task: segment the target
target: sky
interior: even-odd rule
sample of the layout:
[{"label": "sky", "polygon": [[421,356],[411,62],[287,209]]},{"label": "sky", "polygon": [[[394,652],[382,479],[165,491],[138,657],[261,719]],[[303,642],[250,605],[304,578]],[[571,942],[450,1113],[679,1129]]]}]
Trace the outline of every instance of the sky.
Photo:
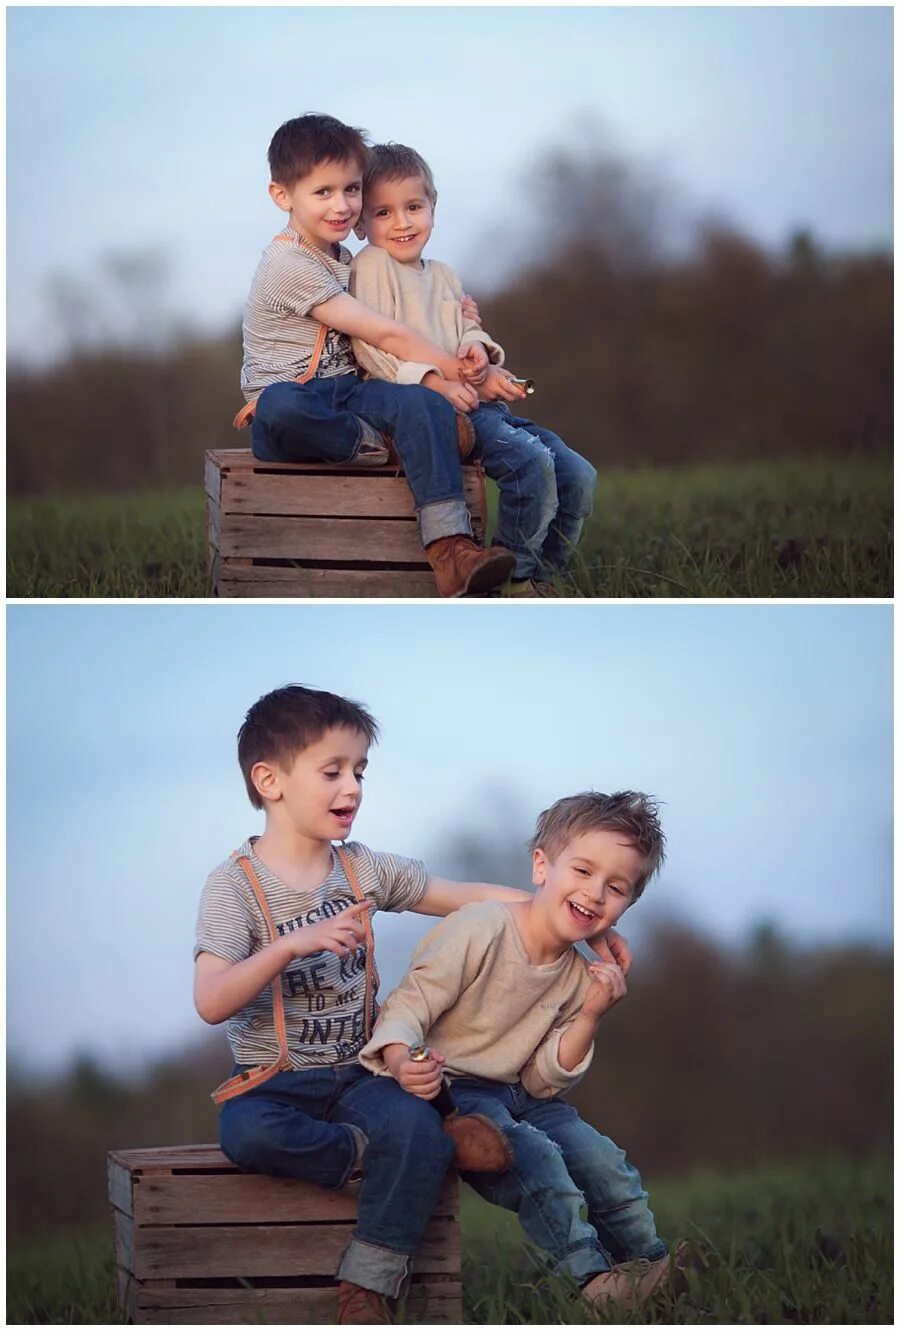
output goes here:
[{"label": "sky", "polygon": [[[767,246],[780,247],[797,228],[809,228],[830,249],[890,248],[892,241],[892,10],[887,7],[350,7],[332,3],[325,7],[20,7],[7,10],[8,350],[15,359],[46,361],[65,347],[69,321],[85,323],[80,290],[121,335],[171,316],[209,333],[236,325],[259,254],[283,220],[267,196],[266,148],[280,122],[308,111],[327,111],[381,139],[411,143],[429,159],[441,195],[429,254],[456,266],[477,295],[504,280],[532,201],[533,166],[548,147],[583,148],[593,121],[636,170],[667,178],[687,215],[724,216]],[[156,254],[163,265],[140,298],[109,279],[110,260]],[[541,214],[539,234],[553,245],[553,215]]]},{"label": "sky", "polygon": [[[515,886],[529,886],[527,842],[538,814],[557,798],[586,789],[642,789],[660,799],[669,848],[667,866],[621,923],[640,967],[640,940],[657,924],[676,917],[726,946],[741,946],[759,923],[770,922],[794,945],[811,946],[860,941],[889,948],[892,928],[891,608],[884,606],[583,604],[450,605],[22,604],[8,607],[8,863],[7,867],[8,1047],[13,1063],[52,1072],[81,1050],[132,1068],[143,1057],[172,1054],[208,1032],[191,1006],[192,947],[199,896],[207,874],[263,822],[246,799],[235,755],[235,735],[249,705],[270,689],[292,681],[341,693],[367,705],[382,724],[353,837],[373,847],[421,858],[438,877],[458,874],[463,844],[473,846],[483,875],[500,859]],[[396,982],[428,919],[377,915],[378,956],[385,992]]]}]

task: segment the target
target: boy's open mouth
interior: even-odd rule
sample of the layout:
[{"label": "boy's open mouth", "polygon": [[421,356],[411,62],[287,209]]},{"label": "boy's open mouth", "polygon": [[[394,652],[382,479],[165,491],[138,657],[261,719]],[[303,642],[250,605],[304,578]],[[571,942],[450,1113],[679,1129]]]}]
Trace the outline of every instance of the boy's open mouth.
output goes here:
[{"label": "boy's open mouth", "polygon": [[581,925],[590,924],[597,918],[596,915],[585,907],[579,905],[570,900],[566,903],[570,913]]},{"label": "boy's open mouth", "polygon": [[356,811],[355,807],[349,806],[338,808],[334,808],[329,811],[342,822],[348,822],[352,821]]}]

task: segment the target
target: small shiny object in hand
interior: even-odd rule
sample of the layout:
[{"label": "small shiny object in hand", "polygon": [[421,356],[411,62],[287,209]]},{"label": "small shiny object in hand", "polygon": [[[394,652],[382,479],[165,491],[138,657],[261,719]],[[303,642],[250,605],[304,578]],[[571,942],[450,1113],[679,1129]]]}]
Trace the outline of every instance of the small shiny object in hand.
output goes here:
[{"label": "small shiny object in hand", "polygon": [[535,381],[530,378],[524,378],[512,377],[512,382],[523,387],[526,395],[532,395],[535,391]]},{"label": "small shiny object in hand", "polygon": [[417,1044],[409,1047],[408,1054],[408,1058],[413,1061],[426,1061],[430,1059],[431,1055],[430,1048],[425,1044]]}]

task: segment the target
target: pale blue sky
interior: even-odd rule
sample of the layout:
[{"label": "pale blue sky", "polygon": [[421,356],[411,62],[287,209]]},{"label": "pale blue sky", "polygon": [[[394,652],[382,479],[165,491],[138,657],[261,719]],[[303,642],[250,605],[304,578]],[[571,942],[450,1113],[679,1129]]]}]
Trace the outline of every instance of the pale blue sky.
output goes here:
[{"label": "pale blue sky", "polygon": [[45,290],[52,274],[64,272],[96,287],[102,255],[160,248],[169,255],[173,282],[161,297],[200,327],[219,330],[238,318],[259,253],[282,219],[268,199],[265,154],[270,137],[281,121],[310,110],[330,112],[380,138],[411,142],[432,162],[441,196],[431,253],[459,267],[468,285],[484,290],[498,280],[528,201],[528,167],[546,146],[579,140],[584,115],[600,117],[615,143],[637,164],[661,169],[681,190],[688,213],[722,213],[768,245],[780,245],[794,228],[809,227],[831,247],[889,247],[892,239],[892,11],[886,7],[353,8],[332,6],[268,8],[13,8],[8,10],[8,343],[11,354],[34,356],[59,348],[59,332]]},{"label": "pale blue sky", "polygon": [[[799,944],[861,939],[889,947],[892,923],[891,609],[885,606],[437,605],[17,605],[8,609],[8,1044],[14,1058],[31,1047],[36,1065],[50,1067],[82,1047],[131,1062],[143,1053],[171,1051],[206,1029],[191,1007],[191,949],[197,904],[205,875],[262,822],[247,802],[235,757],[235,736],[247,707],[262,693],[289,681],[330,689],[367,703],[383,726],[354,835],[374,847],[422,857],[437,874],[453,873],[453,839],[473,832],[512,857],[518,885],[528,885],[527,841],[536,815],[556,798],[583,789],[643,788],[663,800],[669,864],[623,924],[640,960],[641,931],[674,913],[728,944],[741,942],[756,923],[769,919]],[[428,923],[422,917],[378,917],[379,957],[389,987]]]}]

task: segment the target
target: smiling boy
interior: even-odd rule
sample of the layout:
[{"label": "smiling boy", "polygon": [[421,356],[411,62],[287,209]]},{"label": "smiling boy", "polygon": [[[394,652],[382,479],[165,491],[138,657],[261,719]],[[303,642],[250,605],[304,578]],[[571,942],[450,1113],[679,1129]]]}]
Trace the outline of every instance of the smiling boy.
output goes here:
[{"label": "smiling boy", "polygon": [[240,385],[253,412],[251,444],[254,455],[263,461],[383,464],[389,459],[384,434],[391,434],[415,501],[421,540],[441,596],[459,596],[486,591],[502,583],[514,566],[512,554],[500,548],[485,551],[475,544],[463,494],[456,413],[450,403],[416,385],[399,386],[360,378],[349,338],[358,337],[394,355],[432,361],[446,378],[460,380],[460,363],[434,344],[355,300],[348,292],[351,255],[342,245],[359,217],[368,148],[361,132],[328,116],[308,115],[284,122],[269,144],[270,197],[287,218],[287,226],[266,247],[252,281],[243,324],[244,356]]},{"label": "smiling boy", "polygon": [[[433,1098],[440,1089],[442,1071],[450,1076],[454,1099],[462,1111],[486,1114],[506,1133],[515,1161],[504,1174],[468,1175],[466,1180],[490,1202],[516,1211],[528,1237],[548,1254],[552,1269],[576,1279],[586,1300],[599,1304],[615,1300],[632,1308],[659,1290],[682,1282],[685,1251],[680,1246],[671,1262],[657,1232],[638,1174],[615,1144],[588,1124],[560,1097],[580,1080],[591,1062],[597,1022],[626,992],[624,973],[615,962],[585,963],[573,947],[597,931],[614,926],[663,863],[664,840],[655,805],[643,795],[628,791],[606,796],[592,792],[560,800],[541,815],[531,845],[536,895],[524,901],[491,901],[465,907],[434,928],[418,947],[405,978],[384,1004],[373,1036],[359,1055],[364,1067],[392,1078],[416,1097]],[[409,1047],[429,1040],[435,1070],[425,1075],[409,1056]]]},{"label": "smiling boy", "polygon": [[350,291],[369,307],[400,321],[450,354],[462,357],[466,383],[447,376],[440,361],[400,353],[368,344],[363,334],[354,336],[355,357],[376,380],[428,387],[470,416],[487,474],[496,481],[500,494],[494,542],[515,555],[515,567],[504,592],[512,596],[546,595],[551,577],[566,570],[592,507],[597,471],[552,432],[528,419],[511,414],[507,404],[522,400],[526,393],[503,368],[504,350],[463,311],[463,292],[458,276],[446,265],[422,257],[433,230],[437,193],[429,166],[414,149],[395,143],[372,146],[364,177],[362,214],[356,234],[370,242],[352,261]]}]

